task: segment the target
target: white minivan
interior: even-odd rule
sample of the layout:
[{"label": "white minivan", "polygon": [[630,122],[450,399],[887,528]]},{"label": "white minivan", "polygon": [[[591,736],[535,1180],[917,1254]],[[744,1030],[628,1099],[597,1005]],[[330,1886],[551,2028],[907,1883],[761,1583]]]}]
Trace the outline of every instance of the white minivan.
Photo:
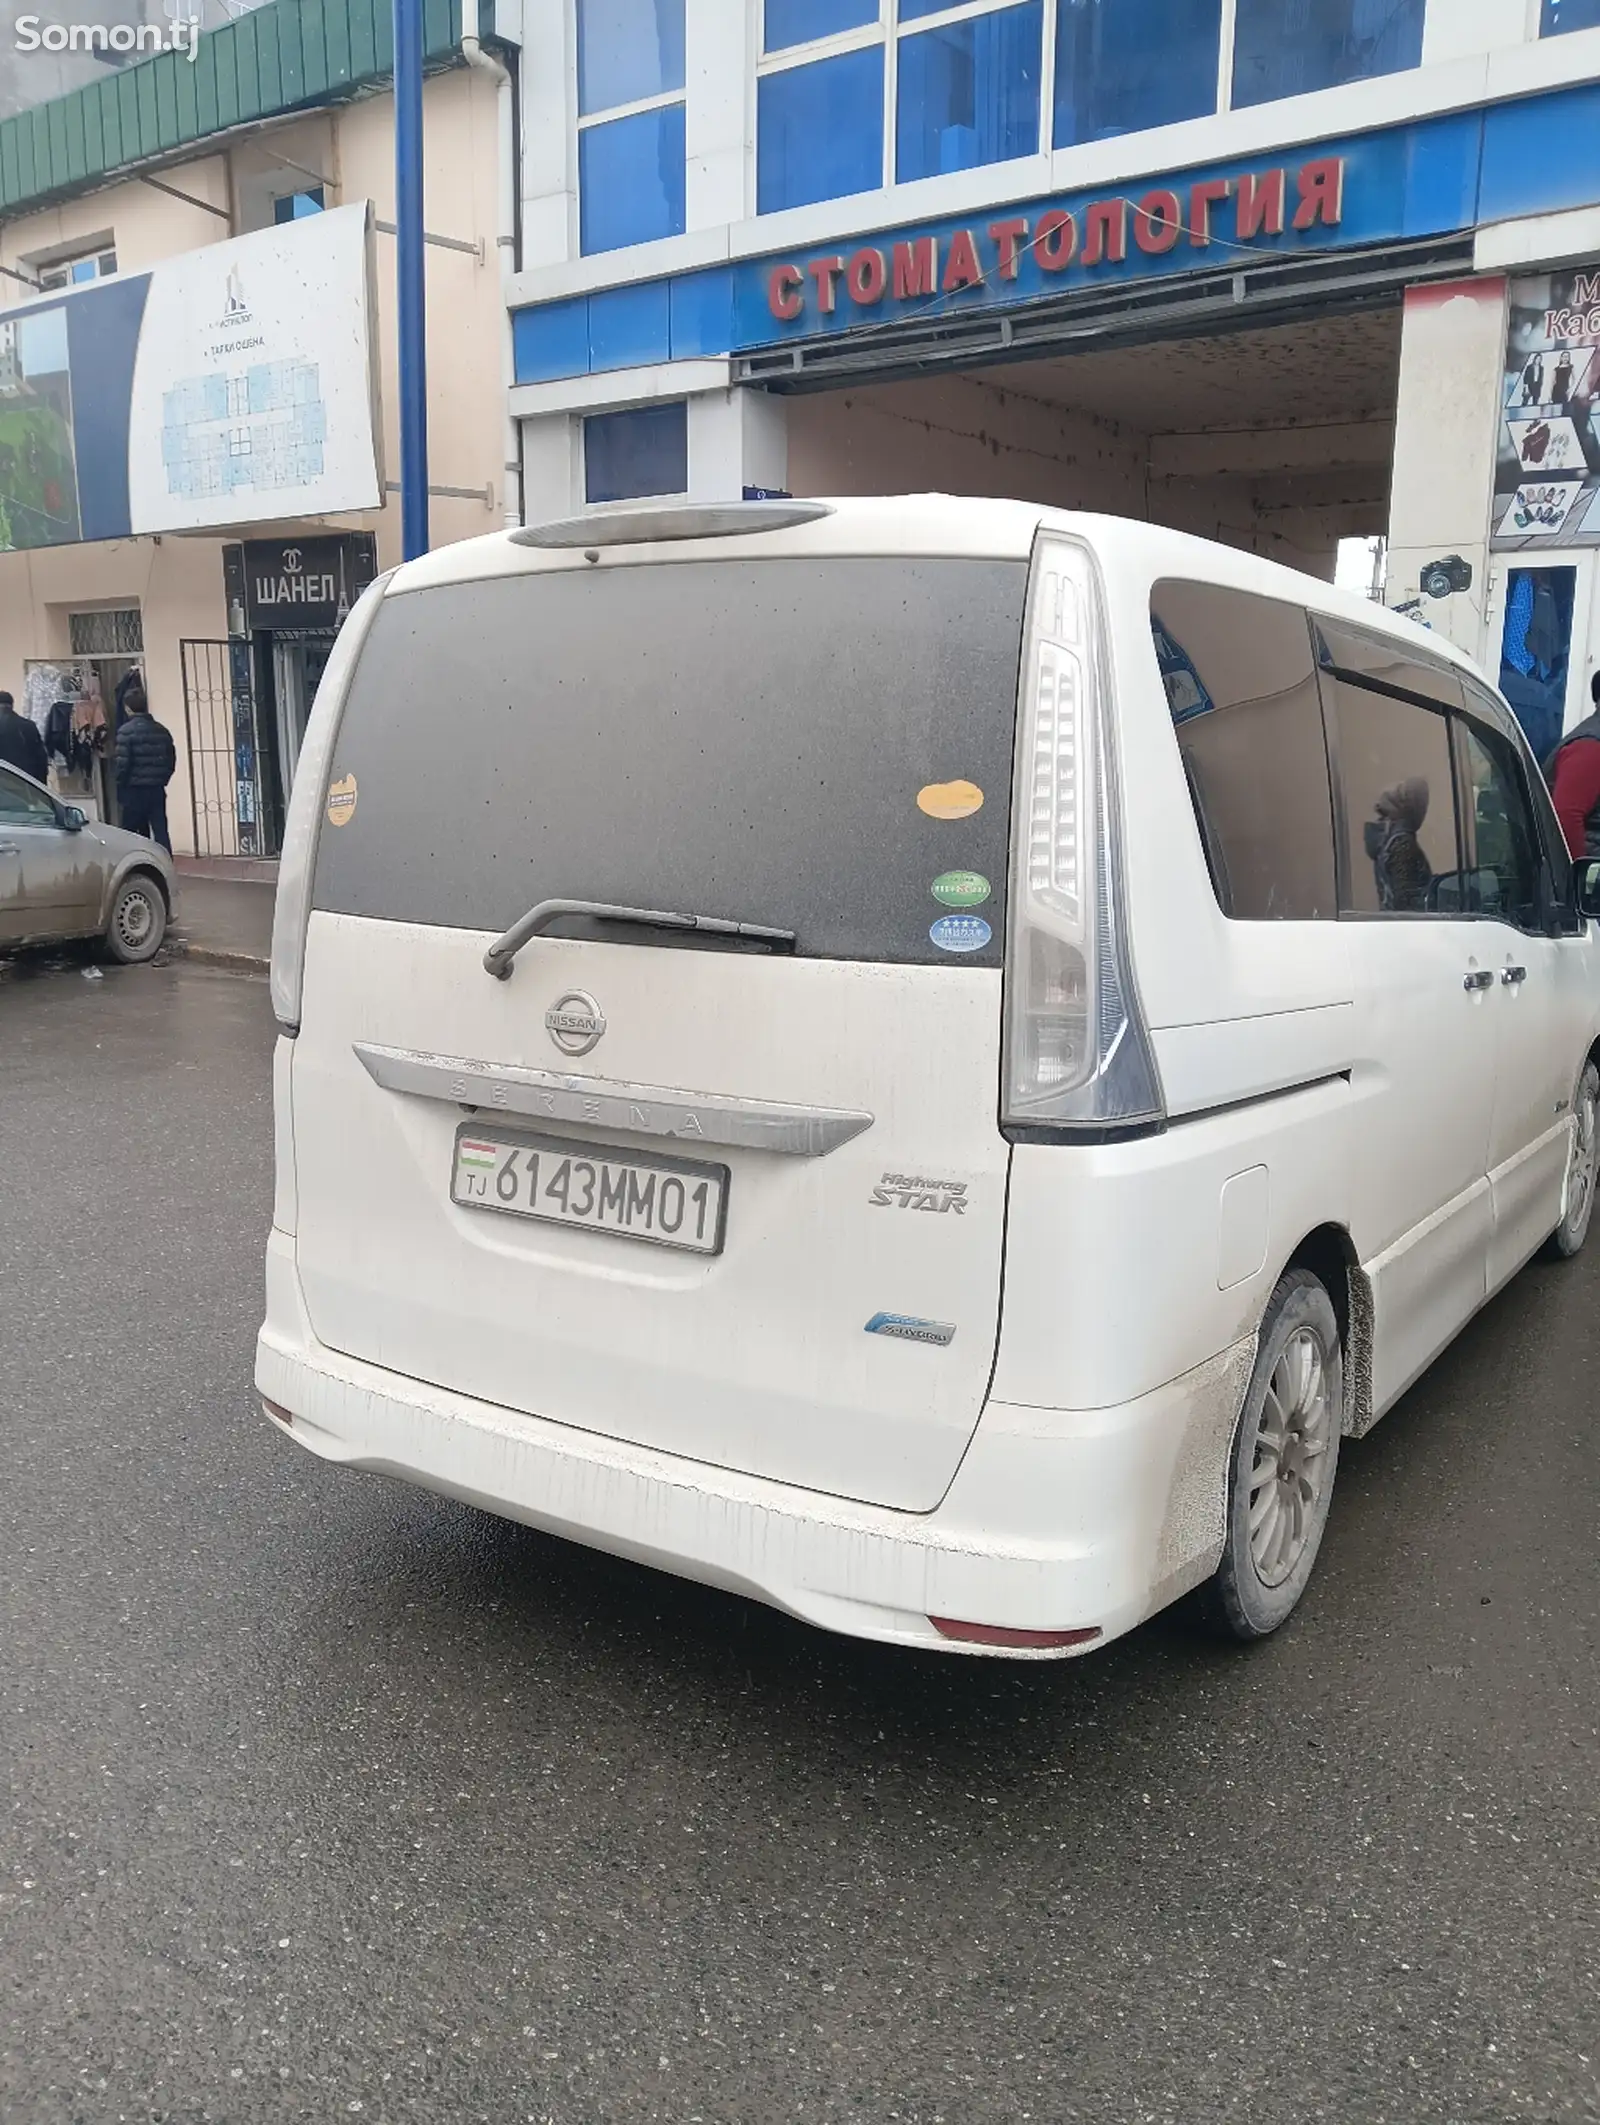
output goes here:
[{"label": "white minivan", "polygon": [[1589,1227],[1597,1159],[1600,865],[1570,864],[1541,779],[1508,708],[1462,656],[1412,624],[1263,560],[1145,525],[1010,502],[931,496],[641,508],[452,545],[375,582],[345,625],[319,691],[292,798],[273,941],[277,1182],[256,1382],[270,1417],[308,1449],[771,1604],[830,1629],[908,1645],[1049,1658],[1098,1647],[1196,1587],[1224,1630],[1259,1639],[1288,1617],[1313,1570],[1343,1435],[1361,1436],[1536,1250],[1574,1254]]}]

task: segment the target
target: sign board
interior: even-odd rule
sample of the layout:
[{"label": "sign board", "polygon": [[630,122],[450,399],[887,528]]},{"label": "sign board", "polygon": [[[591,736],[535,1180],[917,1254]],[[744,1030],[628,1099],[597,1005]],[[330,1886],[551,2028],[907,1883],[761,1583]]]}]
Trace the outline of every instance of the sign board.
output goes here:
[{"label": "sign board", "polygon": [[525,384],[697,356],[750,354],[908,325],[932,329],[975,315],[1197,274],[1237,274],[1291,260],[1397,243],[1473,226],[1478,213],[1485,116],[1460,112],[1293,149],[1182,168],[1112,188],[1070,189],[958,216],[863,229],[653,280],[635,280],[520,308],[512,314],[516,381]]},{"label": "sign board", "polygon": [[1600,544],[1600,301],[1600,264],[1511,280],[1493,523],[1493,545],[1501,550]]},{"label": "sign board", "polygon": [[170,531],[190,531],[380,507],[383,496],[373,395],[367,206],[355,204],[182,254],[142,274],[121,275],[0,313],[0,551]]},{"label": "sign board", "polygon": [[224,549],[224,574],[231,633],[244,635],[258,630],[336,633],[360,594],[377,574],[375,540],[367,534],[276,541],[251,541]]}]

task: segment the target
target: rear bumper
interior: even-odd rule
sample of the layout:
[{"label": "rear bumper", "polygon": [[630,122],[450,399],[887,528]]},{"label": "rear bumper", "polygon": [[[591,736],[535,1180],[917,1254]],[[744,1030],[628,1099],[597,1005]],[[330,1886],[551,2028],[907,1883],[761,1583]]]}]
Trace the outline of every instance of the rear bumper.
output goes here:
[{"label": "rear bumper", "polygon": [[1254,1351],[1248,1341],[1156,1392],[1116,1408],[1073,1413],[990,1403],[944,1499],[932,1514],[913,1514],[860,1504],[675,1457],[474,1400],[339,1354],[317,1342],[304,1309],[290,1236],[274,1229],[267,1253],[267,1315],[257,1343],[256,1384],[262,1396],[291,1414],[288,1435],[325,1459],[398,1476],[511,1519],[773,1605],[823,1628],[871,1639],[974,1653],[999,1649],[947,1640],[928,1621],[933,1615],[1029,1632],[1098,1628],[1096,1646],[1124,1632],[1207,1576],[1221,1557],[1228,1447]]}]

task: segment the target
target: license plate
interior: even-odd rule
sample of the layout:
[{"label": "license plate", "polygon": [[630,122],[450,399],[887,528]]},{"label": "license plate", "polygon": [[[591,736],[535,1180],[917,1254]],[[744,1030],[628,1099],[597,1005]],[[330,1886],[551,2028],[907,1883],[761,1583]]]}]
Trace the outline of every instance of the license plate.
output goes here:
[{"label": "license plate", "polygon": [[617,1147],[554,1137],[490,1133],[467,1125],[457,1131],[450,1196],[459,1205],[591,1230],[713,1256],[722,1250],[729,1177],[728,1167],[661,1158]]}]

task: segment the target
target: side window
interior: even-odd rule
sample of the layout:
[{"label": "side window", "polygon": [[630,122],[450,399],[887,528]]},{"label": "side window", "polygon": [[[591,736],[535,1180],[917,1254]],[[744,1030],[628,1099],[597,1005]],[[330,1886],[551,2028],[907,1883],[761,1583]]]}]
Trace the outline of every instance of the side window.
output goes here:
[{"label": "side window", "polygon": [[1324,674],[1324,687],[1336,736],[1346,868],[1344,911],[1357,915],[1434,913],[1453,888],[1435,886],[1462,868],[1457,839],[1449,718],[1443,709],[1436,711]]},{"label": "side window", "polygon": [[1157,655],[1212,879],[1223,914],[1235,920],[1333,920],[1338,915],[1332,805],[1327,750],[1307,617],[1302,608],[1208,584],[1170,581],[1157,584],[1152,596],[1152,625]]},{"label": "side window", "polygon": [[15,826],[55,826],[59,824],[58,816],[48,797],[0,769],[0,823]]},{"label": "side window", "polygon": [[1571,858],[1543,773],[1528,763],[1526,754],[1514,736],[1515,718],[1507,704],[1480,683],[1468,677],[1463,682],[1466,705],[1517,763],[1517,771],[1532,818],[1533,844],[1536,859],[1542,858],[1546,893],[1545,912],[1559,928],[1575,932],[1582,930],[1582,921],[1571,904]]},{"label": "side window", "polygon": [[[1460,902],[1464,910],[1502,917],[1523,929],[1541,929],[1540,856],[1539,840],[1519,759],[1504,735],[1464,720],[1460,722],[1463,856]],[[1448,901],[1442,892],[1438,901],[1443,912]]]}]

